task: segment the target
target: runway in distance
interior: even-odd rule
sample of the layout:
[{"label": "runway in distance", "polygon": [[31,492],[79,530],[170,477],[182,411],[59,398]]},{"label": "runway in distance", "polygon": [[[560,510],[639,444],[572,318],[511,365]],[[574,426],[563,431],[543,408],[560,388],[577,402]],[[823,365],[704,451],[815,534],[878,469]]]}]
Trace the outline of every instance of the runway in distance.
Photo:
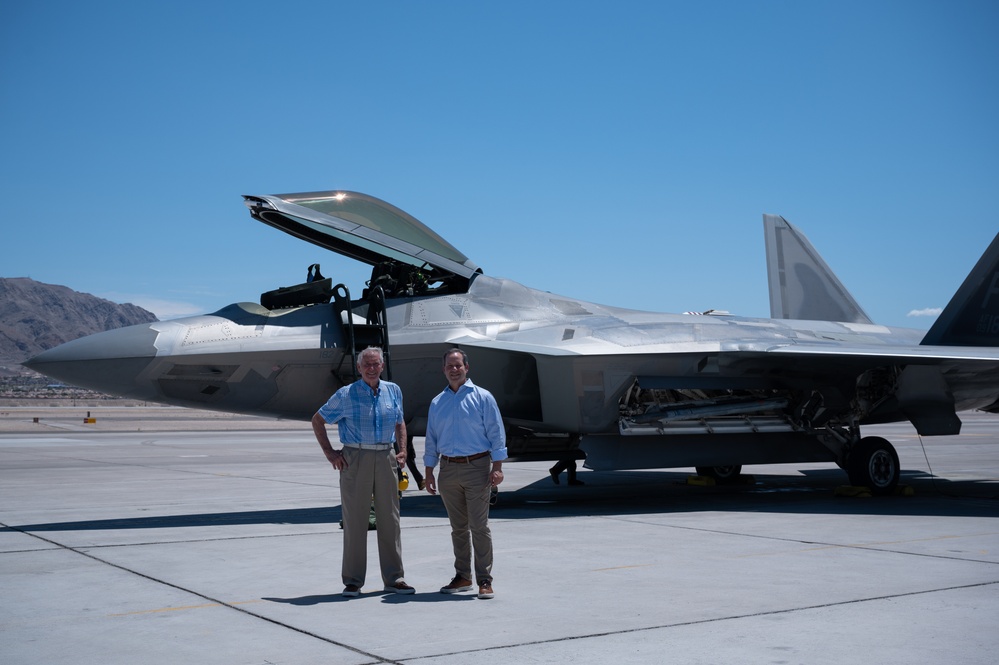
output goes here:
[{"label": "runway in distance", "polygon": [[910,420],[921,435],[948,435],[960,432],[959,410],[999,411],[999,234],[929,331],[884,327],[872,322],[801,233],[780,216],[763,215],[772,319],[747,318],[711,311],[699,315],[654,313],[602,305],[531,289],[512,280],[488,276],[457,249],[411,215],[377,198],[347,190],[243,197],[252,217],[301,239],[372,266],[371,276],[357,297],[310,265],[306,283],[261,294],[260,303],[234,303],[214,313],[112,330],[69,342],[26,361],[25,366],[64,382],[130,398],[181,406],[307,420],[335,389],[355,379],[356,353],[372,344],[386,349],[387,377],[404,389],[408,433],[423,436],[429,402],[443,388],[442,356],[455,345],[469,351],[471,378],[495,394],[505,422],[511,459],[584,458],[586,468],[601,470],[692,466],[722,481],[738,476],[743,465],[826,461],[843,467],[852,483],[886,495],[900,480],[898,456],[888,440],[860,435],[863,425]]}]

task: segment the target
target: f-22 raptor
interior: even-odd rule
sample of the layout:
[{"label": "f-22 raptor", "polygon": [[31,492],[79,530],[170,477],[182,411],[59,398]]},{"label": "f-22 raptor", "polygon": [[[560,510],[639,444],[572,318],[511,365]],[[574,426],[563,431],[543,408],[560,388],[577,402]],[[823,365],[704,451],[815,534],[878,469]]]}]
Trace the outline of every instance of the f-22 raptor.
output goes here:
[{"label": "f-22 raptor", "polygon": [[511,280],[489,276],[443,238],[409,214],[375,197],[345,190],[243,197],[252,218],[372,267],[371,277],[356,296],[311,265],[306,282],[261,294],[260,303],[234,303],[214,313],[108,331],[67,343],[28,360],[25,365],[60,381],[130,398],[197,408],[307,420],[335,389],[355,379],[356,355],[370,344],[383,347],[388,362],[387,377],[403,387],[408,432],[423,435],[429,402],[443,388],[442,356],[452,346],[468,350],[475,382],[493,391],[505,420],[511,459],[582,459],[591,470],[691,467],[722,481],[736,477],[747,464],[828,461],[846,470],[850,481],[884,495],[893,491],[901,477],[897,452],[885,438],[860,435],[864,425],[909,420],[920,435],[948,435],[960,432],[959,410],[999,411],[999,235],[928,332],[874,325],[802,234],[780,216],[763,215],[772,319],[745,318],[724,313],[666,314],[618,308],[535,290]]}]

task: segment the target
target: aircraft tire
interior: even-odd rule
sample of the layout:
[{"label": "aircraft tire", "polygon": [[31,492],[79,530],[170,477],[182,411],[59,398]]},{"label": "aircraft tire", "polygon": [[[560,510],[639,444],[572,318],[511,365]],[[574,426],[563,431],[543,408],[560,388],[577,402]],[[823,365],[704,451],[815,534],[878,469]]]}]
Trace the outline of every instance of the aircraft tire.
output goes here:
[{"label": "aircraft tire", "polygon": [[698,475],[713,478],[717,482],[721,484],[734,482],[741,475],[742,465],[727,465],[725,466],[697,466],[695,469]]},{"label": "aircraft tire", "polygon": [[891,443],[885,439],[871,436],[862,438],[850,452],[847,461],[847,472],[852,485],[856,486],[869,487],[873,495],[887,495],[893,493],[900,479],[900,465],[898,455]]}]

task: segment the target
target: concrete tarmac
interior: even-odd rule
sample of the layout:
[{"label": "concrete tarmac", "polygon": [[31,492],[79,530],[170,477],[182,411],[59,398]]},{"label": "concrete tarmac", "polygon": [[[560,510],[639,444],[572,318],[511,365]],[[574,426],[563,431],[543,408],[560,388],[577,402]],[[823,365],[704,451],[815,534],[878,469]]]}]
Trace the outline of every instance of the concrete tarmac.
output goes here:
[{"label": "concrete tarmac", "polygon": [[919,439],[909,424],[864,428],[894,442],[912,495],[877,498],[838,496],[846,474],[829,465],[746,466],[753,482],[740,486],[704,487],[685,483],[692,469],[578,473],[585,487],[554,486],[545,463],[509,463],[491,518],[495,549],[495,599],[478,601],[473,594],[443,595],[437,590],[453,576],[448,520],[439,498],[411,488],[402,497],[403,550],[411,596],[388,594],[381,590],[374,534],[369,537],[368,580],[360,598],[341,598],[338,477],[321,454],[307,423],[216,416],[182,409],[92,409],[96,423],[82,423],[85,409],[0,409],[0,662],[7,664],[115,663],[312,664],[609,663],[995,663],[999,639],[999,417],[964,413],[964,435]]}]

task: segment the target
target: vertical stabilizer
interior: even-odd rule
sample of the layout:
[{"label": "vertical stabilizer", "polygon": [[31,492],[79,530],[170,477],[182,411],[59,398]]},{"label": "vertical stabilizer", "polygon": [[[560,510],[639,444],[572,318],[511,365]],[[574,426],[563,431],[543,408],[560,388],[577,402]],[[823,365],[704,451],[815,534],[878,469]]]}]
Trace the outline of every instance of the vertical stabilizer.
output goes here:
[{"label": "vertical stabilizer", "polygon": [[999,235],[997,235],[961,286],[920,343],[926,345],[982,346],[999,347]]},{"label": "vertical stabilizer", "polygon": [[780,216],[763,214],[764,223],[768,277],[772,318],[863,323],[873,323],[801,232]]}]

